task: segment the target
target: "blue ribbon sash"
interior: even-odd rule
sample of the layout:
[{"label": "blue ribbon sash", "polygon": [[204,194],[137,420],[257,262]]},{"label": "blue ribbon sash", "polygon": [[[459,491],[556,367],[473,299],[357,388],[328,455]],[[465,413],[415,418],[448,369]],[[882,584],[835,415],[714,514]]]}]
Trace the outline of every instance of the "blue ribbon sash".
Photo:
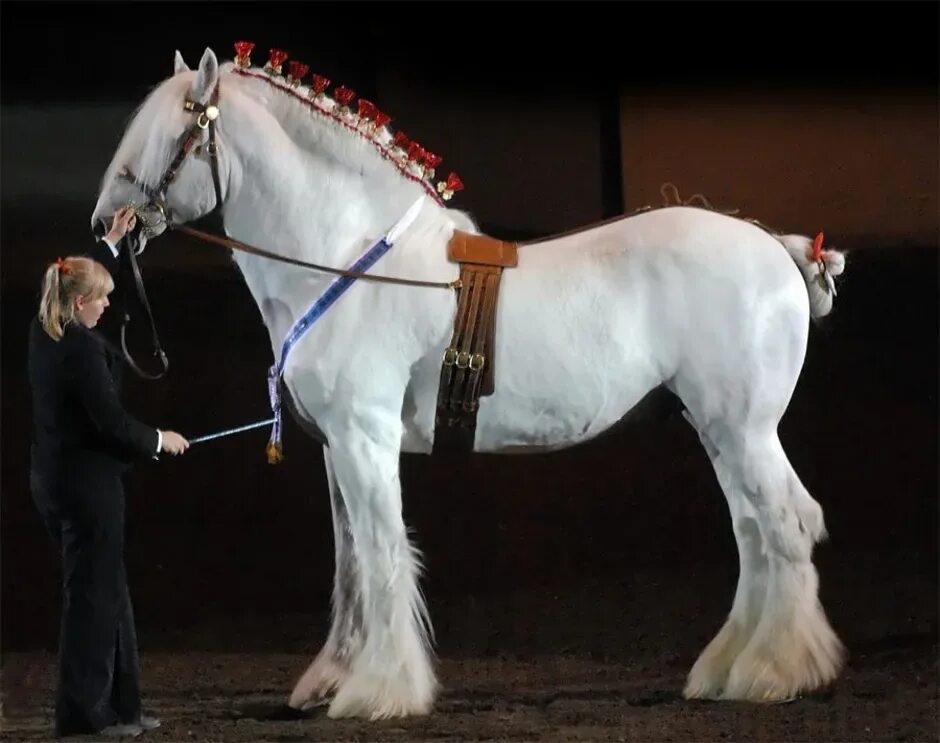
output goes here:
[{"label": "blue ribbon sash", "polygon": [[[283,457],[283,450],[281,441],[282,425],[280,386],[284,368],[292,348],[314,324],[351,286],[356,279],[355,277],[341,276],[334,280],[324,292],[294,324],[283,342],[279,361],[270,367],[268,374],[268,392],[274,420],[270,439],[267,448],[268,461],[273,464],[280,462]],[[373,266],[393,245],[387,237],[383,237],[355,262],[349,270],[361,273]]]}]

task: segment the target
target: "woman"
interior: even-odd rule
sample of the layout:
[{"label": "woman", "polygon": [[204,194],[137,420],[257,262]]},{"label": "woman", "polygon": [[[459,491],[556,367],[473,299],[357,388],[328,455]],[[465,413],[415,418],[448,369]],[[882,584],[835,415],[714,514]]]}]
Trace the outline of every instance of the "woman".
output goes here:
[{"label": "woman", "polygon": [[[116,735],[135,735],[159,725],[156,719],[141,716],[138,658],[134,619],[123,562],[124,502],[121,475],[133,461],[155,458],[158,453],[182,454],[190,444],[177,432],[157,430],[129,416],[120,403],[115,376],[120,359],[94,329],[108,304],[114,281],[103,265],[85,257],[71,257],[51,263],[44,275],[39,313],[32,322],[29,337],[29,376],[33,399],[33,433],[30,482],[33,498],[52,540],[61,553],[63,572],[63,602],[59,653],[60,669],[55,717],[56,736],[103,732]],[[108,242],[116,245],[133,222],[133,212],[124,209],[116,214]]]}]

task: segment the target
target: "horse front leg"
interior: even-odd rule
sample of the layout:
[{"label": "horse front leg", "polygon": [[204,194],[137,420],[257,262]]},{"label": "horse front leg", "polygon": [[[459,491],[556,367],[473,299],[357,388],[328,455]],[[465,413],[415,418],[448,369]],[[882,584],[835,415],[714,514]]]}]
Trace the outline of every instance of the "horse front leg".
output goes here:
[{"label": "horse front leg", "polygon": [[337,484],[329,447],[324,447],[324,458],[330,496],[334,535],[335,553],[334,587],[332,597],[332,623],[325,645],[295,685],[288,704],[295,709],[305,710],[323,703],[349,674],[350,662],[361,646],[363,620],[360,578],[350,522],[342,491]]},{"label": "horse front leg", "polygon": [[417,583],[420,568],[418,551],[410,545],[403,520],[399,466],[402,426],[397,408],[368,412],[344,413],[329,432],[332,464],[339,489],[343,495],[357,564],[358,596],[361,603],[361,636],[350,648],[346,675],[340,682],[328,712],[330,717],[361,717],[376,719],[426,714],[431,710],[437,689],[428,634],[430,625],[424,600]]}]

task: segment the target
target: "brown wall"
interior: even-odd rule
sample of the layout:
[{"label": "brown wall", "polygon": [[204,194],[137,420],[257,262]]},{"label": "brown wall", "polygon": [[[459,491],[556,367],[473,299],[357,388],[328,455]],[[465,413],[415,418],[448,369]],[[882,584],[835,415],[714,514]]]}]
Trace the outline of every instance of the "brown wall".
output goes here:
[{"label": "brown wall", "polygon": [[660,185],[671,180],[683,199],[702,192],[717,208],[734,210],[786,231],[813,232],[823,230],[833,241],[882,240],[884,245],[907,243],[938,244],[938,116],[936,92],[863,93],[791,93],[759,94],[697,91],[686,95],[623,95],[621,101],[621,137],[625,210],[662,202]]},{"label": "brown wall", "polygon": [[[725,89],[684,91],[673,87],[641,94],[625,91],[621,99],[621,138],[624,211],[662,202],[660,187],[666,181],[674,182],[683,198],[702,192],[718,208],[735,210],[785,231],[825,232],[828,240],[847,248],[856,245],[938,244],[940,228],[938,189],[940,131],[935,91],[775,90],[771,93]],[[544,234],[579,226],[606,217],[603,200],[601,126],[596,100],[549,94],[486,97],[475,90],[416,89],[391,71],[379,75],[380,98],[404,129],[444,156],[443,172],[456,167],[468,186],[458,205],[493,228]]]}]

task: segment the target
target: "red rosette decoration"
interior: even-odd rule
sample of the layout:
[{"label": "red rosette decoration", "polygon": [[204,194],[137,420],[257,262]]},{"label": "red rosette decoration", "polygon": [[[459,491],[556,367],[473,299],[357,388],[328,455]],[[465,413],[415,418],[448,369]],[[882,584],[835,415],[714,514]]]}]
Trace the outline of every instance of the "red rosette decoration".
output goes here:
[{"label": "red rosette decoration", "polygon": [[293,87],[297,87],[302,79],[306,76],[309,70],[309,65],[293,60],[288,65],[289,71],[287,77],[287,82]]},{"label": "red rosette decoration", "polygon": [[377,112],[376,106],[369,100],[360,98],[358,102],[358,114],[361,119],[374,120]]},{"label": "red rosette decoration", "polygon": [[344,86],[340,86],[334,90],[333,97],[341,106],[348,106],[355,97],[354,91]]},{"label": "red rosette decoration", "polygon": [[408,147],[406,152],[408,161],[417,162],[423,159],[425,153],[425,149],[421,145],[416,142],[412,141]]},{"label": "red rosette decoration", "polygon": [[235,60],[236,65],[243,68],[247,68],[251,66],[250,55],[255,46],[255,43],[250,41],[238,41],[234,43],[236,55]]},{"label": "red rosette decoration", "polygon": [[464,185],[459,177],[456,173],[451,172],[445,181],[439,182],[437,185],[437,190],[442,196],[444,200],[450,200],[454,193],[464,189]]},{"label": "red rosette decoration", "polygon": [[443,159],[442,157],[427,150],[425,150],[423,157],[423,161],[426,167],[431,168],[435,168],[441,163]]},{"label": "red rosette decoration", "polygon": [[819,232],[815,237],[808,257],[815,263],[818,268],[818,273],[815,278],[823,291],[827,294],[831,294],[835,297],[835,284],[833,279],[829,272],[828,267],[823,256],[824,238],[823,232]]},{"label": "red rosette decoration", "polygon": [[273,48],[269,50],[269,59],[264,68],[265,71],[273,75],[281,75],[281,66],[287,59],[289,55],[286,51]]},{"label": "red rosette decoration", "polygon": [[392,117],[385,113],[377,110],[374,119],[376,128],[378,129],[382,127],[387,125],[392,119]]},{"label": "red rosette decoration", "polygon": [[816,236],[813,243],[811,258],[813,262],[818,263],[822,260],[822,250],[824,242],[824,236],[823,232],[819,232]]},{"label": "red rosette decoration", "polygon": [[393,145],[403,150],[407,150],[411,144],[410,138],[402,131],[399,131],[395,133],[393,140]]},{"label": "red rosette decoration", "polygon": [[456,173],[451,172],[447,178],[446,185],[448,189],[454,192],[460,191],[464,189],[464,184]]},{"label": "red rosette decoration", "polygon": [[435,174],[435,169],[442,161],[442,157],[428,150],[425,150],[422,155],[421,159],[423,163],[425,171],[425,178],[432,179]]},{"label": "red rosette decoration", "polygon": [[322,96],[332,81],[323,75],[317,74],[313,74],[312,79],[312,83],[309,95],[312,97],[317,97]]}]

